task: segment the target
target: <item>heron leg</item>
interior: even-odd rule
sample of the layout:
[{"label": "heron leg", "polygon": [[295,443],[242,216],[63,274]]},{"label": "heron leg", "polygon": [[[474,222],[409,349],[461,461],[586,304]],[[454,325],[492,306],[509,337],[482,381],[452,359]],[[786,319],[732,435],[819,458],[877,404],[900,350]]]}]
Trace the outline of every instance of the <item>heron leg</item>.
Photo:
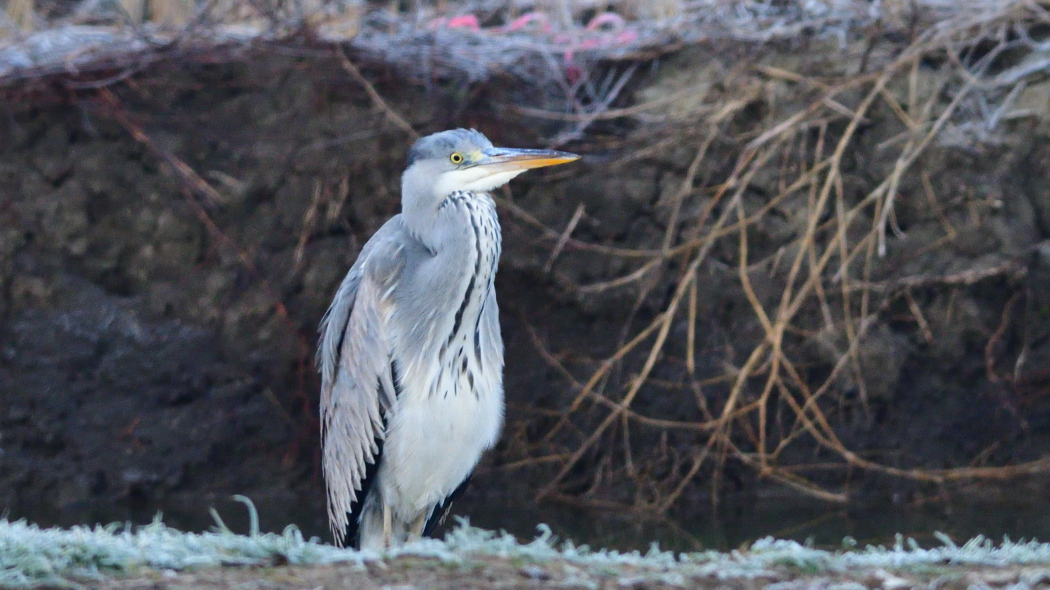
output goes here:
[{"label": "heron leg", "polygon": [[383,508],[383,543],[384,549],[389,549],[392,545],[392,513],[389,504],[384,503]]},{"label": "heron leg", "polygon": [[423,531],[427,520],[428,512],[423,512],[415,519],[410,523],[408,535],[408,542],[412,542],[420,540],[422,537]]}]

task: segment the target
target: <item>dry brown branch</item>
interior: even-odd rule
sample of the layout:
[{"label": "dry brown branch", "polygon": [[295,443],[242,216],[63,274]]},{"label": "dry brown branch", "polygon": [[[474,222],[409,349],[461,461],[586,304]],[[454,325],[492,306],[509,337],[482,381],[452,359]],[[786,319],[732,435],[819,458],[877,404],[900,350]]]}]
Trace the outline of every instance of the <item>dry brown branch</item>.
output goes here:
[{"label": "dry brown branch", "polygon": [[[905,182],[916,177],[947,236],[922,245],[912,256],[938,251],[959,233],[938,203],[928,172],[911,170],[959,116],[967,99],[987,87],[980,66],[966,65],[958,59],[960,42],[973,43],[973,27],[997,28],[996,19],[1014,19],[1016,3],[1005,11],[981,11],[928,30],[880,69],[838,82],[819,81],[778,68],[760,67],[761,75],[805,85],[819,95],[781,120],[758,129],[739,148],[753,160],[741,164],[718,186],[714,201],[723,209],[716,224],[704,226],[711,204],[701,216],[702,238],[669,230],[660,250],[631,250],[568,240],[524,214],[519,217],[559,244],[558,251],[584,250],[646,261],[622,276],[575,288],[589,297],[637,282],[646,297],[646,279],[668,259],[685,255],[688,261],[675,283],[677,289],[641,334],[655,336],[642,356],[635,337],[628,350],[617,352],[616,364],[633,357],[640,366],[623,384],[622,398],[594,390],[595,384],[608,378],[611,363],[601,364],[545,440],[549,444],[586,399],[594,400],[585,437],[563,447],[573,451],[540,496],[557,497],[559,487],[585,455],[598,457],[603,451],[599,441],[616,439],[623,445],[624,477],[636,477],[639,458],[628,442],[631,424],[675,431],[690,430],[688,421],[647,416],[635,410],[645,387],[678,391],[681,385],[651,376],[666,345],[665,334],[685,297],[687,324],[684,339],[685,371],[691,381],[697,373],[697,270],[708,246],[735,235],[733,268],[762,339],[748,342],[744,361],[725,374],[733,384],[719,400],[713,417],[703,393],[697,395],[697,411],[706,418],[691,423],[697,433],[703,433],[716,465],[731,457],[754,468],[758,474],[825,501],[846,502],[848,495],[797,475],[791,465],[779,465],[788,448],[812,443],[840,458],[839,468],[868,470],[934,484],[973,478],[1007,477],[1047,469],[1047,460],[1000,468],[931,470],[902,468],[865,459],[840,441],[833,412],[843,378],[857,386],[862,406],[870,404],[863,353],[872,329],[895,301],[906,304],[920,337],[932,344],[936,337],[922,304],[912,289],[968,286],[996,277],[1019,278],[1026,270],[1016,261],[954,274],[870,280],[893,239],[902,239],[894,205]],[[881,102],[902,131],[876,149],[894,151],[893,164],[859,200],[851,200],[844,183],[847,155],[857,147],[856,133],[863,125],[887,124],[874,107]],[[799,202],[803,198],[803,224],[795,238],[761,261],[751,261],[752,231],[776,205]],[[815,310],[826,332],[842,333],[845,346],[827,376],[815,384],[799,366],[796,342],[823,331],[804,324]],[[757,170],[765,168],[774,156],[782,161],[779,190],[758,210],[740,198]],[[921,95],[918,89],[918,63],[923,59],[949,54],[955,67]],[[661,500],[649,505],[652,510],[667,511],[700,470],[699,463],[687,464]],[[752,282],[756,272],[769,272],[783,291],[771,307]],[[815,149],[810,148],[801,130],[818,129]],[[718,109],[704,106],[694,116],[707,121]],[[632,116],[640,112],[628,106],[609,116]],[[552,119],[571,120],[575,117],[531,112]],[[720,197],[729,189],[735,197],[722,204]],[[676,221],[681,201],[673,205],[671,219]],[[611,464],[606,456],[600,460],[607,474]],[[857,229],[871,223],[858,240]],[[800,167],[793,163],[811,153]],[[731,211],[736,223],[725,221]],[[692,184],[692,165],[686,176]]]},{"label": "dry brown branch", "polygon": [[551,253],[544,267],[544,272],[549,273],[557,257],[562,251],[583,215],[585,210],[584,204],[580,203],[577,207],[574,213]]},{"label": "dry brown branch", "polygon": [[188,165],[174,154],[159,145],[136,124],[132,122],[120,107],[119,102],[114,94],[106,89],[101,89],[100,96],[109,109],[109,115],[118,121],[132,136],[137,141],[141,143],[163,162],[167,164],[180,182],[189,190],[201,196],[207,206],[212,207],[223,204],[227,199],[199,175]]},{"label": "dry brown branch", "polygon": [[1027,273],[1027,268],[1018,261],[1010,260],[992,267],[969,270],[948,275],[932,276],[911,276],[879,282],[854,282],[849,289],[856,291],[876,291],[895,292],[910,289],[939,286],[970,286],[989,279],[1001,277],[1016,280],[1024,278]]},{"label": "dry brown branch", "polygon": [[998,383],[1002,380],[995,370],[995,362],[997,349],[1010,325],[1013,310],[1015,306],[1022,298],[1023,292],[1019,291],[1012,296],[1007,302],[1004,307],[1001,315],[999,324],[987,342],[984,350],[986,371],[988,379],[991,383]]},{"label": "dry brown branch", "polygon": [[[680,281],[670,305],[643,333],[648,335],[649,331],[658,329],[656,337],[640,375],[634,378],[630,389],[619,404],[621,409],[610,413],[583,443],[579,445],[576,451],[550,483],[539,492],[538,497],[542,498],[551,492],[554,488],[584,454],[631,403],[640,390],[646,378],[652,370],[661,351],[680,303],[691,282],[696,280],[696,272],[713,242],[711,239],[705,248],[693,259],[685,273],[685,279]],[[741,196],[751,176],[746,174],[739,182],[740,189],[735,193],[724,213],[715,225],[716,229],[723,226],[734,204]],[[737,166],[738,171],[750,164],[755,154],[752,152],[742,157]],[[629,350],[625,345],[609,360],[625,355]],[[593,376],[591,382],[597,383],[597,379]]]},{"label": "dry brown branch", "polygon": [[326,191],[322,186],[320,182],[316,182],[314,189],[314,193],[311,203],[303,217],[301,232],[293,255],[294,263],[293,272],[297,272],[302,262],[305,249],[310,237],[317,214]]},{"label": "dry brown branch", "polygon": [[419,135],[405,119],[400,116],[395,110],[391,108],[374,87],[363,75],[360,71],[351,61],[344,51],[340,49],[335,53],[342,67],[347,72],[359,83],[368,94],[375,106],[384,112],[387,118],[408,135],[411,139],[418,139]]}]

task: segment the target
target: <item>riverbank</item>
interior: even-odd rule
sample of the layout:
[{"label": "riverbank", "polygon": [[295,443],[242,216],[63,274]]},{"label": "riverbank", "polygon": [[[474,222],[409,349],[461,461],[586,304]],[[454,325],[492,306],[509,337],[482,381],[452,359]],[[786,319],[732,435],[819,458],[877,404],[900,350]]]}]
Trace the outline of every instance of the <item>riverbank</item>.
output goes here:
[{"label": "riverbank", "polygon": [[[258,13],[258,2],[242,2],[246,17],[211,10],[177,33],[100,15],[47,13],[47,28],[0,39],[0,509],[44,523],[31,505],[42,502],[61,515],[99,505],[151,514],[178,495],[301,494],[303,518],[265,510],[280,523],[326,520],[318,448],[318,376],[313,364],[317,324],[361,246],[398,209],[405,153],[416,136],[451,127],[475,127],[500,146],[561,148],[585,155],[573,168],[525,175],[497,197],[504,241],[497,286],[505,353],[505,435],[480,466],[471,493],[503,501],[500,494],[613,512],[667,516],[710,504],[787,494],[844,511],[865,505],[912,506],[946,502],[975,487],[1005,503],[1031,497],[1027,481],[1050,474],[1050,122],[1050,58],[1046,1],[853,2],[688,2],[673,20],[619,6],[601,16],[582,6],[548,31],[521,26],[515,2],[448,2],[448,14],[369,10],[358,33],[334,37],[289,15]],[[468,12],[480,18],[478,30],[441,25]],[[77,514],[60,524],[110,521]]]},{"label": "riverbank", "polygon": [[157,521],[143,528],[120,525],[43,529],[25,522],[0,521],[0,587],[21,588],[84,586],[95,588],[335,588],[425,587],[430,588],[532,588],[558,586],[586,588],[757,588],[779,583],[791,588],[826,587],[912,587],[963,588],[975,586],[1046,587],[1050,582],[1050,543],[1005,540],[998,544],[980,537],[960,545],[941,535],[937,546],[927,546],[899,537],[893,546],[859,546],[847,537],[839,550],[818,549],[793,541],[764,539],[734,551],[666,552],[654,545],[648,552],[617,552],[560,542],[541,524],[537,538],[524,543],[507,534],[491,532],[461,524],[441,540],[427,540],[384,555],[337,548],[303,536],[293,525],[279,533],[260,533],[254,508],[250,508],[251,522],[247,535],[233,533],[215,514],[217,526],[208,533],[184,533]]}]

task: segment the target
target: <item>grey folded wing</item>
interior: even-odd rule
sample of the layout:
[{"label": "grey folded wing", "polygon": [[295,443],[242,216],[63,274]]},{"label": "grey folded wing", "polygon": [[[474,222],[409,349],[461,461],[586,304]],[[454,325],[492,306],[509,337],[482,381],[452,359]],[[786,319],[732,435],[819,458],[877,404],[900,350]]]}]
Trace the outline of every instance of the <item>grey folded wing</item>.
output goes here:
[{"label": "grey folded wing", "polygon": [[322,463],[327,490],[329,522],[337,543],[342,544],[352,507],[362,486],[368,464],[375,461],[384,432],[384,421],[389,418],[395,407],[396,389],[393,380],[389,323],[393,307],[391,295],[404,266],[403,248],[396,242],[397,233],[387,223],[368,243],[342,283],[320,326],[321,333],[317,359],[322,379],[321,397]]}]

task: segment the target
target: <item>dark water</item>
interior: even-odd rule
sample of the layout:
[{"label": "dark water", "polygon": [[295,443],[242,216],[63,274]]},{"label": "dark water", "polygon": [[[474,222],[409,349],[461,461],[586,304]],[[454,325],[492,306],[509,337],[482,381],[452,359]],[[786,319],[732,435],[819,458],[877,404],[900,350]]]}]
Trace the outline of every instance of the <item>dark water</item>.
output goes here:
[{"label": "dark water", "polygon": [[[455,513],[469,518],[473,525],[493,530],[504,529],[525,542],[537,536],[536,523],[547,523],[560,539],[570,539],[579,544],[627,550],[647,550],[655,541],[661,548],[685,551],[703,549],[731,550],[767,536],[805,541],[821,547],[838,548],[847,535],[862,544],[892,544],[897,533],[913,538],[925,546],[939,545],[933,534],[941,531],[959,543],[980,534],[999,542],[1004,537],[1050,540],[1050,512],[1046,498],[1040,495],[1003,502],[957,502],[920,507],[879,506],[845,509],[803,501],[773,500],[724,504],[717,509],[697,510],[694,516],[658,520],[548,505],[524,505],[504,501],[476,500],[461,503]],[[8,519],[24,518],[45,527],[118,522],[148,524],[161,509],[164,523],[183,531],[204,531],[216,526],[207,508],[214,507],[225,522],[235,532],[248,532],[248,515],[244,506],[228,498],[180,498],[158,506],[84,505],[61,509],[45,506],[5,506]],[[287,524],[295,524],[307,535],[329,540],[324,514],[315,498],[254,498],[263,531],[281,531]]]}]

